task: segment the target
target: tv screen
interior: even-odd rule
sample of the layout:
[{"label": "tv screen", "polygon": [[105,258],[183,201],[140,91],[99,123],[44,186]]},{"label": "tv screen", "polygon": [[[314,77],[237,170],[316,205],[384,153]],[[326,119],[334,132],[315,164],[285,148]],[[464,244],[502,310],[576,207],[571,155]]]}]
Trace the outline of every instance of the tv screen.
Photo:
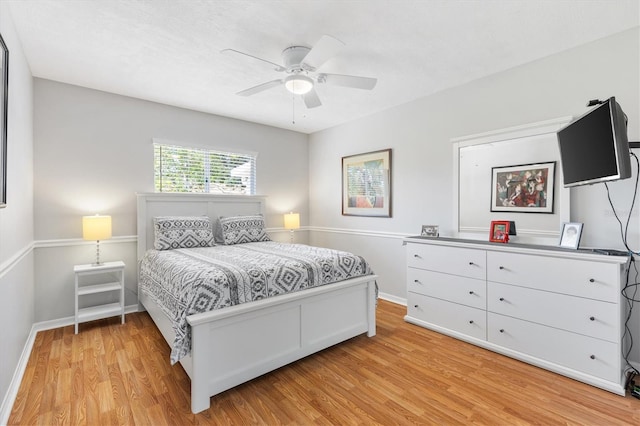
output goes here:
[{"label": "tv screen", "polygon": [[560,157],[565,187],[584,185],[629,178],[631,174],[630,155],[626,126],[626,118],[619,104],[613,96],[557,132],[560,153]]}]

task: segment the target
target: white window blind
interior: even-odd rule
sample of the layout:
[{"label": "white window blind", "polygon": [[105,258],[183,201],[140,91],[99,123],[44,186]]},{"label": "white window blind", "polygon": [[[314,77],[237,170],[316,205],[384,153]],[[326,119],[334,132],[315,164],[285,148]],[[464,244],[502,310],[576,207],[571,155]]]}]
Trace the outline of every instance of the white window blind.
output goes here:
[{"label": "white window blind", "polygon": [[256,156],[250,154],[229,152],[164,144],[154,143],[154,176],[156,192],[182,192],[255,195]]}]

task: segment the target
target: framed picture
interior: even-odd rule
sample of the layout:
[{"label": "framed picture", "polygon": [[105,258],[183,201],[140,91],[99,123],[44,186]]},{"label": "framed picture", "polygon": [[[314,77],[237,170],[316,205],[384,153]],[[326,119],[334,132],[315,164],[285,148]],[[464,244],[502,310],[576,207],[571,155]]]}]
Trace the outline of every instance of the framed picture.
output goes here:
[{"label": "framed picture", "polygon": [[555,162],[548,162],[544,163],[530,164],[502,167],[492,167],[491,212],[553,213],[553,208],[555,177]]},{"label": "framed picture", "polygon": [[391,217],[391,149],[349,156],[342,158],[342,215],[385,217]]},{"label": "framed picture", "polygon": [[583,225],[582,223],[567,222],[563,224],[559,244],[559,246],[566,248],[577,249],[580,241]]},{"label": "framed picture", "polygon": [[7,134],[8,100],[8,76],[9,54],[7,47],[1,35],[0,36],[0,208],[6,207],[6,190],[7,186],[6,182],[7,176]]},{"label": "framed picture", "polygon": [[439,227],[436,225],[422,225],[421,236],[438,237],[439,235]]},{"label": "framed picture", "polygon": [[510,221],[492,221],[491,223],[490,230],[489,241],[494,242],[507,243],[509,240]]}]

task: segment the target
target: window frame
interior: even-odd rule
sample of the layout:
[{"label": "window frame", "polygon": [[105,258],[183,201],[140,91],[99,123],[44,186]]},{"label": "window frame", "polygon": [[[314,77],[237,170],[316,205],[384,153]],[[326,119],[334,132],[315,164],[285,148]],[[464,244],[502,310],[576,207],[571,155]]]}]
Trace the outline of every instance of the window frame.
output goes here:
[{"label": "window frame", "polygon": [[[257,162],[258,152],[239,149],[231,149],[209,145],[202,145],[175,141],[163,139],[153,138],[152,142],[153,148],[153,180],[154,192],[161,193],[189,193],[212,194],[236,195],[240,196],[257,194]],[[157,168],[156,160],[157,156],[157,147],[171,147],[194,152],[202,152],[205,156],[202,163],[202,180],[201,184],[204,189],[200,191],[187,190],[181,191],[162,191],[163,182],[162,165],[159,172]],[[231,190],[227,191],[211,191],[211,154],[248,157],[251,163],[250,172],[248,176],[249,181],[244,192]],[[158,175],[160,180],[159,185],[157,181]],[[247,164],[247,162],[237,165]]]}]

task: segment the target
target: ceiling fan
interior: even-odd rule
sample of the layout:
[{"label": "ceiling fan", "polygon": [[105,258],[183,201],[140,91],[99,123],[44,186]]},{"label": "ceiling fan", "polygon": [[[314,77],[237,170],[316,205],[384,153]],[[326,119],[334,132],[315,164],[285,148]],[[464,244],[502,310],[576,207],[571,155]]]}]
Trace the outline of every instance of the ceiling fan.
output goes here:
[{"label": "ceiling fan", "polygon": [[291,93],[301,95],[307,108],[314,108],[322,105],[315,88],[316,84],[326,84],[368,90],[372,90],[378,82],[376,78],[316,72],[326,61],[337,55],[344,46],[343,42],[325,34],[312,48],[301,46],[290,46],[282,51],[282,65],[233,49],[223,49],[221,53],[245,56],[269,64],[276,72],[283,72],[287,74],[284,78],[269,81],[236,93],[241,96],[249,96],[282,85]]}]

